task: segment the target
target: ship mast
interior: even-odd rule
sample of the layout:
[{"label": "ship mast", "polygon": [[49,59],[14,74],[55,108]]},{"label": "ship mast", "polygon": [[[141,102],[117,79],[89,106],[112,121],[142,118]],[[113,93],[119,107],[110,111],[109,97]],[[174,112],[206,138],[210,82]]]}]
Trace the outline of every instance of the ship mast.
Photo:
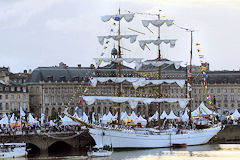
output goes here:
[{"label": "ship mast", "polygon": [[[161,125],[160,116],[161,108],[161,104],[159,101],[158,106],[158,114],[159,112],[158,117],[158,129],[160,130]],[[160,47],[160,43],[158,46],[158,61],[161,61],[161,56]],[[161,98],[161,86],[159,83],[158,88],[158,98]],[[158,78],[160,81],[161,77],[161,68],[159,65],[158,70]],[[158,40],[160,40],[160,26],[158,26]],[[160,20],[160,13],[156,16],[158,16],[158,20]],[[161,11],[160,9],[159,12]]]},{"label": "ship mast", "polygon": [[[120,118],[121,114],[120,111],[121,103],[118,103],[117,112],[118,110],[118,124],[120,124],[121,116]],[[120,38],[118,41],[118,58],[121,58],[121,51],[120,42]],[[122,68],[121,63],[120,61],[117,66],[118,70],[118,77],[121,77],[121,66]],[[117,94],[119,98],[121,95],[121,88],[122,86],[120,82],[118,85],[118,94]],[[118,36],[120,36],[120,21],[119,19],[118,30]],[[120,16],[120,7],[118,13]],[[120,128],[120,125],[119,126]]]},{"label": "ship mast", "polygon": [[193,81],[192,74],[192,48],[193,42],[192,33],[193,31],[192,30],[190,31],[191,35],[191,44],[190,55],[190,59],[189,74],[190,74],[189,79],[189,88],[188,86],[189,90],[189,124],[191,127],[191,117],[192,103],[192,85]]}]

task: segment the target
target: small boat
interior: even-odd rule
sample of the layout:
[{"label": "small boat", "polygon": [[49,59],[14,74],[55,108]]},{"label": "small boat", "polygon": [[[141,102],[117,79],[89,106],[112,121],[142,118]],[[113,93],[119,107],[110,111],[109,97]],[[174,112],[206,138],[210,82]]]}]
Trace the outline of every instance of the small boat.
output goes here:
[{"label": "small boat", "polygon": [[13,158],[22,157],[26,157],[28,153],[27,154],[26,147],[26,143],[0,143],[0,158]]},{"label": "small boat", "polygon": [[87,152],[88,157],[108,157],[112,155],[112,150],[109,148],[95,148]]}]

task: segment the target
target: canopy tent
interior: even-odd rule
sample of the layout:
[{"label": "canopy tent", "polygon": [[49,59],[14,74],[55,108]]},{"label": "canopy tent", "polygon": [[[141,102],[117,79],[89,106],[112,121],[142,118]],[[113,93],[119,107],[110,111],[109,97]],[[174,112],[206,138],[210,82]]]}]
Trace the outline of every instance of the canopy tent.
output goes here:
[{"label": "canopy tent", "polygon": [[158,113],[157,110],[153,116],[149,118],[149,121],[156,120],[158,120]]},{"label": "canopy tent", "polygon": [[130,116],[129,115],[129,120],[136,120],[138,118],[133,110]]},{"label": "canopy tent", "polygon": [[89,123],[88,117],[84,111],[83,114],[80,118],[81,121],[85,121],[85,122]]},{"label": "canopy tent", "polygon": [[126,111],[124,112],[122,112],[121,115],[121,121],[124,121],[129,119],[129,117]]},{"label": "canopy tent", "polygon": [[79,124],[75,122],[70,118],[65,115],[62,119],[61,117],[62,125],[77,125]]},{"label": "canopy tent", "polygon": [[189,120],[188,111],[186,109],[184,113],[181,117],[181,120],[186,122],[187,121]]},{"label": "canopy tent", "polygon": [[178,117],[174,114],[172,110],[171,110],[170,114],[166,116],[166,119],[179,119],[179,117]]},{"label": "canopy tent", "polygon": [[77,113],[76,111],[73,116],[74,117],[79,120],[80,120],[80,118]]},{"label": "canopy tent", "polygon": [[0,120],[0,124],[3,125],[9,124],[8,123],[9,120],[6,114],[3,114],[3,118]]},{"label": "canopy tent", "polygon": [[33,117],[31,113],[29,113],[28,118],[28,123],[33,124],[38,124],[39,122],[35,119]]},{"label": "canopy tent", "polygon": [[168,116],[166,112],[164,111],[163,111],[160,117],[160,119],[163,119],[167,117]]},{"label": "canopy tent", "polygon": [[51,126],[55,126],[56,124],[52,121],[54,120],[50,120],[49,125]]},{"label": "canopy tent", "polygon": [[110,111],[109,111],[107,115],[102,117],[102,123],[106,124],[110,122],[112,120],[113,116]]},{"label": "canopy tent", "polygon": [[92,116],[92,123],[94,124],[96,120],[95,119],[95,115],[94,117],[95,113],[93,111]]},{"label": "canopy tent", "polygon": [[212,111],[205,106],[203,102],[202,102],[198,108],[191,113],[192,117],[196,116],[194,117],[196,117],[200,115],[208,115],[215,114],[216,116],[216,113]]},{"label": "canopy tent", "polygon": [[135,122],[136,124],[140,122],[141,124],[145,126],[147,124],[147,120],[145,119],[140,115],[136,120]]},{"label": "canopy tent", "polygon": [[15,124],[16,122],[15,118],[15,114],[13,113],[10,119],[10,124]]},{"label": "canopy tent", "polygon": [[235,117],[233,118],[235,119],[239,119],[240,117],[240,112],[239,114],[238,110],[237,108],[231,116]]}]

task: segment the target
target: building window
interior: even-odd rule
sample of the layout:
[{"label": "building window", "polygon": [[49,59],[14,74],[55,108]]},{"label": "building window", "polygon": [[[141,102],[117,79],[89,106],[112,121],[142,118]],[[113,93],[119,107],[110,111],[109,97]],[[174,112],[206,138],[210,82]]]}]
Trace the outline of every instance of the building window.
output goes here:
[{"label": "building window", "polygon": [[217,92],[218,93],[220,93],[220,89],[218,87]]},{"label": "building window", "polygon": [[39,87],[36,87],[36,93],[39,93]]},{"label": "building window", "polygon": [[26,111],[26,103],[24,101],[23,106],[23,110]]},{"label": "building window", "polygon": [[23,100],[26,100],[26,95],[24,93],[23,98]]},{"label": "building window", "polygon": [[73,93],[73,88],[70,88],[69,91],[71,93]]},{"label": "building window", "polygon": [[211,89],[211,93],[214,93],[214,89]]},{"label": "building window", "polygon": [[231,93],[234,93],[234,89],[231,89]]},{"label": "building window", "polygon": [[48,96],[45,96],[44,99],[45,104],[49,104],[49,100]]},{"label": "building window", "polygon": [[59,96],[57,96],[57,103],[60,104],[61,104],[61,97]]},{"label": "building window", "polygon": [[58,94],[60,94],[60,88],[58,88],[57,91]]},{"label": "building window", "polygon": [[219,94],[217,97],[217,101],[221,101],[221,96]]},{"label": "building window", "polygon": [[21,97],[19,94],[18,97],[19,101]]},{"label": "building window", "polygon": [[199,93],[201,93],[201,89],[199,89]]},{"label": "building window", "polygon": [[2,110],[2,103],[0,103],[0,110]]},{"label": "building window", "polygon": [[227,89],[224,89],[224,93],[227,93]]},{"label": "building window", "polygon": [[5,109],[8,110],[9,110],[9,104],[7,102],[5,105]]},{"label": "building window", "polygon": [[234,99],[234,95],[231,95],[231,100],[233,103]]},{"label": "building window", "polygon": [[68,98],[66,97],[64,97],[64,104],[66,105],[68,102]]},{"label": "building window", "polygon": [[240,89],[238,89],[238,93],[240,93]]},{"label": "building window", "polygon": [[67,93],[67,88],[64,88],[64,93]]},{"label": "building window", "polygon": [[11,99],[14,100],[14,95],[11,95]]},{"label": "building window", "polygon": [[227,101],[227,95],[224,95],[224,101]]},{"label": "building window", "polygon": [[0,95],[0,101],[2,99],[2,95]]},{"label": "building window", "polygon": [[8,95],[5,95],[5,99],[8,99]]},{"label": "building window", "polygon": [[15,108],[15,104],[13,102],[11,105],[11,109],[13,112]]},{"label": "building window", "polygon": [[47,95],[48,91],[48,88],[45,88],[44,90],[44,94],[45,92]]},{"label": "building window", "polygon": [[54,96],[51,96],[51,104],[54,104],[55,102]]},{"label": "building window", "polygon": [[51,91],[51,93],[54,93],[54,88],[52,88]]},{"label": "building window", "polygon": [[240,95],[238,95],[238,101],[240,101]]}]

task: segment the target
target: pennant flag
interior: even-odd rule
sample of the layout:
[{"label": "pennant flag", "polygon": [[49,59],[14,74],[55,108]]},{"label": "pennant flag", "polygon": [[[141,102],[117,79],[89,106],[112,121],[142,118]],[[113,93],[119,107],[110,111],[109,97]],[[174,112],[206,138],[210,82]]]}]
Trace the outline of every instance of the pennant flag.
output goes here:
[{"label": "pennant flag", "polygon": [[102,56],[106,53],[102,52],[101,55]]},{"label": "pennant flag", "polygon": [[93,77],[89,78],[92,80],[93,80]]},{"label": "pennant flag", "polygon": [[109,30],[112,32],[113,32],[113,29]]},{"label": "pennant flag", "polygon": [[114,27],[116,24],[117,23],[113,23]]},{"label": "pennant flag", "polygon": [[85,88],[84,93],[88,91],[87,90],[89,89]]},{"label": "pennant flag", "polygon": [[188,74],[188,78],[192,77],[192,75],[190,74]]},{"label": "pennant flag", "polygon": [[91,86],[91,82],[88,82],[88,86]]},{"label": "pennant flag", "polygon": [[202,66],[202,70],[205,71],[206,71],[206,67]]},{"label": "pennant flag", "polygon": [[196,50],[199,52],[202,50],[198,49]]},{"label": "pennant flag", "polygon": [[166,16],[161,16],[164,18],[166,18]]},{"label": "pennant flag", "polygon": [[82,103],[82,100],[81,100],[77,103],[80,104]]},{"label": "pennant flag", "polygon": [[97,68],[98,69],[100,69],[99,65]]},{"label": "pennant flag", "polygon": [[106,45],[105,47],[104,45],[104,49],[107,49]]},{"label": "pennant flag", "polygon": [[107,44],[110,42],[107,40],[106,43]]},{"label": "pennant flag", "polygon": [[114,20],[116,21],[120,21],[120,17],[115,17]]},{"label": "pennant flag", "polygon": [[199,55],[199,58],[204,58],[204,55]]},{"label": "pennant flag", "polygon": [[196,42],[196,46],[199,46],[201,44],[197,43]]},{"label": "pennant flag", "polygon": [[78,111],[79,109],[79,107],[77,105],[75,108],[75,111]]}]

